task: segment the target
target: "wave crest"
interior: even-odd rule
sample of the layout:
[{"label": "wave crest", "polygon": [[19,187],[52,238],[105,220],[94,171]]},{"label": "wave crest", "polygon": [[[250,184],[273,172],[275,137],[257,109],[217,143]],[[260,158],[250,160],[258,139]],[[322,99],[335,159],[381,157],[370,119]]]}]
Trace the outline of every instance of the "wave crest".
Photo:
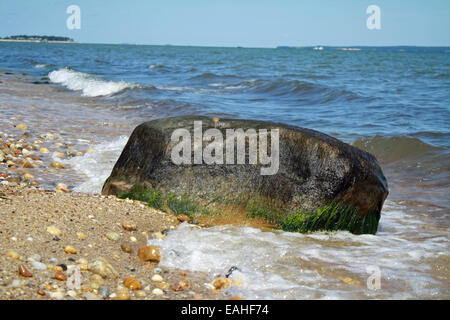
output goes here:
[{"label": "wave crest", "polygon": [[86,73],[76,71],[66,67],[61,69],[50,72],[48,76],[51,82],[60,84],[66,87],[70,90],[77,91],[81,91],[84,96],[94,97],[110,95],[121,91],[127,88],[133,88],[138,86],[133,83],[128,83],[124,81],[115,81],[105,80]]}]

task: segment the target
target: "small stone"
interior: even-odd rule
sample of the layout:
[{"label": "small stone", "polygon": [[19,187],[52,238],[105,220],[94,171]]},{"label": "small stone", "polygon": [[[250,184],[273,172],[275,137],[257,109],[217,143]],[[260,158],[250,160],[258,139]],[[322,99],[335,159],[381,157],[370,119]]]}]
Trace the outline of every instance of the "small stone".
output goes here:
[{"label": "small stone", "polygon": [[49,151],[47,148],[43,147],[44,148],[40,148],[39,151],[42,153],[48,153]]},{"label": "small stone", "polygon": [[131,290],[141,290],[142,288],[142,286],[140,282],[133,278],[126,278],[123,283],[125,286],[126,287]]},{"label": "small stone", "polygon": [[108,286],[103,286],[99,287],[98,291],[100,296],[103,296],[101,297],[106,298],[110,296],[110,290]]},{"label": "small stone", "polygon": [[8,252],[7,255],[10,259],[17,260],[20,258],[20,255],[15,251],[12,250]]},{"label": "small stone", "polygon": [[182,291],[189,288],[190,286],[190,284],[186,281],[179,281],[179,282],[172,285],[171,289],[174,291]]},{"label": "small stone", "polygon": [[32,277],[32,275],[26,268],[23,264],[21,264],[18,269],[20,275],[24,277]]},{"label": "small stone", "polygon": [[68,270],[67,269],[67,265],[63,264],[59,264],[57,266],[59,267],[64,271]]},{"label": "small stone", "polygon": [[135,231],[137,228],[136,224],[132,221],[128,220],[126,222],[125,220],[122,224],[123,229],[129,231]]},{"label": "small stone", "polygon": [[21,130],[26,131],[28,128],[26,124],[20,124],[16,126],[16,128]]},{"label": "small stone", "polygon": [[55,273],[54,278],[55,279],[61,281],[66,281],[67,279],[66,275],[63,273],[59,271]]},{"label": "small stone", "polygon": [[123,252],[130,253],[132,252],[132,248],[127,244],[123,243],[122,245],[121,243],[121,249]]},{"label": "small stone", "polygon": [[114,241],[118,241],[120,239],[120,235],[118,233],[114,232],[109,232],[105,235],[109,240]]},{"label": "small stone", "polygon": [[78,294],[77,293],[75,290],[69,290],[68,292],[67,290],[67,295],[73,298],[76,298]]},{"label": "small stone", "polygon": [[45,264],[41,262],[36,261],[32,261],[31,264],[33,269],[40,270],[46,270],[47,268],[46,264]]},{"label": "small stone", "polygon": [[70,246],[66,246],[64,250],[65,253],[72,254],[76,254],[77,252],[77,251],[74,247]]},{"label": "small stone", "polygon": [[212,284],[217,290],[220,290],[226,288],[231,287],[232,283],[230,279],[226,278],[218,278],[213,281]]},{"label": "small stone", "polygon": [[183,222],[190,222],[190,218],[186,215],[182,214],[178,214],[180,215],[177,215],[177,220],[182,223]]},{"label": "small stone", "polygon": [[28,261],[33,261],[40,262],[41,260],[41,256],[38,254],[32,254],[34,255],[30,255],[28,258]]},{"label": "small stone", "polygon": [[60,237],[62,235],[62,231],[58,228],[54,226],[50,226],[47,228],[47,232],[48,232],[54,236],[56,236]]},{"label": "small stone", "polygon": [[160,296],[164,294],[163,290],[159,289],[160,288],[155,288],[152,292],[153,295]]},{"label": "small stone", "polygon": [[58,183],[56,187],[56,191],[61,191],[66,193],[70,192],[70,191],[67,186],[68,185],[66,185],[62,183]]},{"label": "small stone", "polygon": [[25,180],[30,180],[34,178],[34,176],[28,173],[27,173],[23,176]]},{"label": "small stone", "polygon": [[146,297],[147,293],[146,295],[145,291],[141,290],[137,290],[139,291],[136,291],[136,296],[141,297]]},{"label": "small stone", "polygon": [[38,289],[37,292],[37,294],[41,296],[45,296],[45,292],[41,289]]},{"label": "small stone", "polygon": [[138,240],[133,236],[131,236],[130,239],[130,241],[135,242]]},{"label": "small stone", "polygon": [[162,276],[161,276],[157,274],[156,274],[152,276],[151,280],[157,282],[162,282],[163,280]]},{"label": "small stone", "polygon": [[58,291],[56,292],[50,292],[49,294],[50,298],[58,300],[62,300],[64,298],[64,294],[62,292]]},{"label": "small stone", "polygon": [[120,288],[116,293],[116,298],[114,299],[121,300],[130,300],[130,296],[128,290],[129,289],[124,288]]},{"label": "small stone", "polygon": [[54,161],[50,163],[50,166],[54,168],[56,168],[63,169],[64,167],[62,164],[57,161]]},{"label": "small stone", "polygon": [[76,234],[79,239],[86,239],[87,237],[84,233],[78,232]]},{"label": "small stone", "polygon": [[238,296],[234,296],[229,299],[230,300],[246,300],[243,298]]},{"label": "small stone", "polygon": [[160,258],[159,247],[155,246],[144,246],[138,249],[138,257],[143,261],[147,261],[159,263],[160,262]]},{"label": "small stone", "polygon": [[118,273],[114,268],[107,260],[103,258],[99,258],[94,262],[89,264],[88,266],[88,270],[101,276],[104,278],[117,278],[119,274]]}]

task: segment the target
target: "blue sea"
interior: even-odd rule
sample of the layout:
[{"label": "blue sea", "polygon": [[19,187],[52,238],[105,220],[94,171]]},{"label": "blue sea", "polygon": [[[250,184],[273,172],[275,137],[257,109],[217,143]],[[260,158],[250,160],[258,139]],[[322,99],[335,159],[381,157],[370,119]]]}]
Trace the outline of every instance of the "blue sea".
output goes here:
[{"label": "blue sea", "polygon": [[[171,267],[184,267],[210,273],[221,272],[232,264],[241,266],[236,276],[242,285],[230,290],[248,298],[332,299],[337,298],[449,298],[449,257],[450,109],[450,48],[402,47],[324,47],[322,51],[311,48],[240,48],[38,43],[0,43],[0,131],[14,134],[14,125],[25,122],[36,137],[50,133],[59,136],[78,150],[91,150],[62,161],[68,169],[62,174],[41,170],[41,187],[52,189],[61,181],[77,192],[98,193],[134,127],[142,122],[163,117],[189,114],[275,121],[321,131],[374,154],[380,163],[388,180],[390,193],[384,208],[377,235],[356,236],[346,233],[303,235],[230,226],[214,227],[204,231],[181,227],[160,244],[168,251],[179,250],[180,242],[186,243],[183,250],[176,255],[168,255],[161,263]],[[376,292],[366,287],[367,266],[381,267],[382,287]],[[224,254],[220,246],[226,246],[230,254]],[[275,250],[269,250],[266,243],[272,243]]]}]

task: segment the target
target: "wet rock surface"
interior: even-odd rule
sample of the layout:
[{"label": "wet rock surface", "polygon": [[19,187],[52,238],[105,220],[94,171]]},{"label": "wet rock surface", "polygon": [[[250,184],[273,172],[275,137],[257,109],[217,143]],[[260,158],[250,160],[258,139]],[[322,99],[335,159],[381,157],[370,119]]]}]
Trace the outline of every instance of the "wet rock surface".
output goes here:
[{"label": "wet rock surface", "polygon": [[[331,203],[341,203],[355,207],[360,217],[372,212],[379,221],[382,206],[388,194],[387,182],[377,161],[372,155],[329,136],[313,130],[268,122],[243,120],[235,120],[190,116],[154,120],[141,124],[135,129],[104,186],[102,193],[106,195],[129,191],[134,186],[140,186],[180,197],[186,195],[203,203],[213,203],[226,206],[230,204],[243,206],[263,204],[269,211],[269,218],[280,219],[298,211],[310,211]],[[274,175],[261,175],[261,168],[266,167],[259,159],[257,164],[249,164],[250,150],[247,144],[245,151],[246,164],[234,164],[226,163],[225,142],[223,146],[223,164],[185,164],[177,165],[172,162],[172,150],[179,142],[170,140],[175,129],[185,129],[191,134],[192,150],[194,150],[194,121],[202,121],[202,133],[209,129],[218,129],[226,142],[227,129],[254,129],[258,133],[260,129],[279,130],[279,170]],[[203,140],[202,150],[211,142]]]}]

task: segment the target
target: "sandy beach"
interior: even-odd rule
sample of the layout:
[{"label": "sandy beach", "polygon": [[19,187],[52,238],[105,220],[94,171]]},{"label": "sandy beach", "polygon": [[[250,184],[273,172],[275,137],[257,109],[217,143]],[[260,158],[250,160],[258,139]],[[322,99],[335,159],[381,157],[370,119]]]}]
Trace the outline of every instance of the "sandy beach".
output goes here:
[{"label": "sandy beach", "polygon": [[[0,299],[127,299],[173,299],[217,299],[230,298],[221,295],[208,284],[213,280],[206,274],[159,267],[157,263],[141,261],[136,255],[139,248],[146,245],[147,238],[159,238],[181,223],[172,215],[148,207],[139,202],[109,197],[39,190],[28,187],[9,187],[2,185],[0,189],[1,216],[0,220],[1,228],[0,246],[2,250],[0,257]],[[111,264],[118,274],[115,278],[109,276],[103,278],[91,270],[86,270],[86,265],[102,258]],[[72,265],[81,269],[81,286],[79,290],[70,289],[65,278],[58,280],[56,274],[67,276],[67,269]],[[139,289],[127,288],[123,281],[131,277],[140,283]],[[19,271],[19,266],[24,266],[32,276],[22,276]],[[136,230],[128,231],[124,228],[127,224],[136,225]],[[67,253],[67,246],[74,247],[77,253]],[[102,298],[105,291],[110,292],[111,296]]]}]

